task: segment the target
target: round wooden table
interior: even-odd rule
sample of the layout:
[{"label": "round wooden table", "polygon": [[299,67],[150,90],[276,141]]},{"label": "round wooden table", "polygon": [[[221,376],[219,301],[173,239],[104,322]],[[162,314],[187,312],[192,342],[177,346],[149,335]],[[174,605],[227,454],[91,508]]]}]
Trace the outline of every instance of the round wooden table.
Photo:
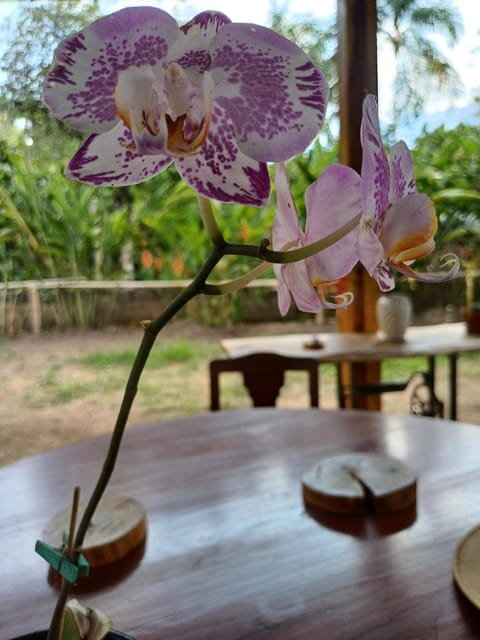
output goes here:
[{"label": "round wooden table", "polygon": [[[128,428],[109,492],[142,501],[148,513],[147,543],[118,581],[79,597],[84,604],[100,608],[114,620],[114,626],[142,640],[270,640],[351,640],[355,638],[373,640],[466,640],[480,637],[480,614],[454,585],[451,568],[455,547],[465,533],[480,522],[480,427],[436,419],[357,411],[255,409],[243,411],[216,412]],[[47,564],[33,552],[34,544],[51,516],[70,502],[73,486],[80,484],[85,498],[101,465],[107,439],[100,437],[19,461],[0,469],[0,638],[4,640],[48,625],[57,593],[47,583]],[[347,452],[375,452],[394,456],[409,465],[418,475],[417,508],[371,517],[306,512],[301,493],[301,474],[320,458]]]}]

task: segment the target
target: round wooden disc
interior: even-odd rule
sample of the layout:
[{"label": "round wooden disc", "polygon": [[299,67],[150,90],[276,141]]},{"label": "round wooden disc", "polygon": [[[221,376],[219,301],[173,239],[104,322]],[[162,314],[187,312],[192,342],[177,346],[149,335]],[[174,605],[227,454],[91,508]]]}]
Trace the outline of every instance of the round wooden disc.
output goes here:
[{"label": "round wooden disc", "polygon": [[455,581],[458,587],[474,606],[480,609],[480,524],[468,532],[459,543],[456,548],[453,560],[453,573]]},{"label": "round wooden disc", "polygon": [[306,505],[320,509],[342,513],[362,514],[367,513],[385,513],[410,507],[416,503],[416,476],[410,468],[400,461],[384,455],[367,453],[348,453],[322,459],[302,476],[303,497]]},{"label": "round wooden disc", "polygon": [[303,343],[303,347],[308,350],[317,350],[322,349],[324,348],[324,344],[316,337],[311,337],[313,338],[308,341]]},{"label": "round wooden disc", "polygon": [[[143,505],[139,502],[131,498],[114,496],[105,496],[101,501],[95,513],[91,524],[87,532],[82,550],[91,567],[96,567],[112,563],[121,559],[143,542],[146,536],[146,514]],[[68,532],[70,519],[71,506],[54,515],[43,532],[44,541],[54,547],[58,548],[62,546],[64,530]],[[77,520],[78,524],[86,506],[86,502],[80,502]]]}]

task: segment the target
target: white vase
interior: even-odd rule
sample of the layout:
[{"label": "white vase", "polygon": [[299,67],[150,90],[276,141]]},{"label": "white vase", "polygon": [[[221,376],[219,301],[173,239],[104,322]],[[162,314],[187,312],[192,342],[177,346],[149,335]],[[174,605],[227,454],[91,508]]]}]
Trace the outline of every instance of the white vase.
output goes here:
[{"label": "white vase", "polygon": [[380,296],[376,303],[376,315],[378,324],[379,334],[382,339],[394,342],[399,342],[403,341],[406,330],[410,324],[412,315],[412,305],[409,297],[403,294],[398,293]]}]

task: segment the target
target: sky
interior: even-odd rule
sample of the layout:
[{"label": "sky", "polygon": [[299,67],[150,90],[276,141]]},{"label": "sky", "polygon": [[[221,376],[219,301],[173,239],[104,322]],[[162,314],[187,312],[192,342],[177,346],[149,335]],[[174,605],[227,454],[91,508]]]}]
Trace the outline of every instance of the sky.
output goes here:
[{"label": "sky", "polygon": [[[187,20],[198,12],[206,9],[222,11],[233,21],[250,22],[267,25],[272,5],[280,9],[286,9],[289,14],[311,14],[320,18],[335,15],[337,0],[303,0],[299,3],[286,0],[190,0],[180,3],[176,0],[101,0],[102,9],[105,14],[127,6],[144,5],[158,6],[169,12],[182,22]],[[463,90],[455,98],[446,96],[442,99],[437,94],[434,101],[426,102],[424,109],[426,115],[446,110],[452,107],[465,107],[472,104],[475,93],[480,90],[480,8],[475,0],[452,0],[451,4],[457,7],[463,17],[464,25],[464,35],[455,47],[448,49],[441,38],[436,42],[459,73],[463,84]],[[387,122],[391,121],[389,109],[391,102],[392,55],[387,51],[379,49],[379,97],[380,117]],[[0,0],[0,21],[14,12],[16,3],[12,0]],[[302,10],[292,10],[291,7],[300,5]]]}]

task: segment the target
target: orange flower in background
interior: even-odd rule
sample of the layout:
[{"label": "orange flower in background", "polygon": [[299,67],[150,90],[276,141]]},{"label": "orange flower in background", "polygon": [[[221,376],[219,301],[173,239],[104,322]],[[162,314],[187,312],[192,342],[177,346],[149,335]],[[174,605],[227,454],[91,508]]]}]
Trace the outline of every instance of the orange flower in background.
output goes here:
[{"label": "orange flower in background", "polygon": [[152,266],[153,262],[153,258],[152,253],[148,250],[143,250],[141,253],[141,261],[142,267],[146,269],[150,269]]},{"label": "orange flower in background", "polygon": [[240,233],[242,240],[246,243],[250,242],[251,232],[251,228],[248,224],[244,223],[241,223],[240,228]]},{"label": "orange flower in background", "polygon": [[335,295],[341,295],[348,291],[351,286],[349,282],[349,275],[343,277],[338,279],[333,285],[335,293]]},{"label": "orange flower in background", "polygon": [[175,276],[177,277],[181,276],[184,270],[184,263],[181,257],[177,256],[172,262],[172,268]]},{"label": "orange flower in background", "polygon": [[161,258],[159,257],[155,257],[153,260],[153,264],[154,270],[158,273],[162,270],[163,266],[163,262]]}]

